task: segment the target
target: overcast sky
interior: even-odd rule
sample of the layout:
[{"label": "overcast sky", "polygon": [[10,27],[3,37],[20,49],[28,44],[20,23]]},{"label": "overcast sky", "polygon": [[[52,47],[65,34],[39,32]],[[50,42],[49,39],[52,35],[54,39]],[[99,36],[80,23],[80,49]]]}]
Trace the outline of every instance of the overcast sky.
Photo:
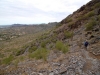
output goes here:
[{"label": "overcast sky", "polygon": [[91,0],[0,0],[0,25],[17,24],[15,23],[24,24],[33,24],[41,23],[56,22],[54,21],[58,22],[65,18],[66,17],[74,11],[81,7],[83,5],[90,1]]}]

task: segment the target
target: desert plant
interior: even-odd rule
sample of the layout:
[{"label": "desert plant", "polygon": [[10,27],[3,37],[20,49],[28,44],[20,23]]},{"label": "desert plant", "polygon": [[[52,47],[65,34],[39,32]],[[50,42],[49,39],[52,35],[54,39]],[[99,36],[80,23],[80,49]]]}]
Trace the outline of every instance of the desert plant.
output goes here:
[{"label": "desert plant", "polygon": [[32,52],[36,50],[37,50],[37,46],[34,46],[30,47],[28,51],[31,53]]},{"label": "desert plant", "polygon": [[11,62],[14,58],[15,57],[11,55],[8,57],[3,59],[2,64],[10,64]]},{"label": "desert plant", "polygon": [[72,22],[72,19],[71,18],[67,18],[66,20],[67,24],[68,22]]},{"label": "desert plant", "polygon": [[83,16],[83,19],[86,19],[91,17],[95,15],[95,12],[93,11],[91,11],[89,12]]},{"label": "desert plant", "polygon": [[46,61],[48,53],[50,52],[44,48],[40,48],[38,49],[34,52],[30,54],[29,53],[29,58],[31,58],[42,59]]},{"label": "desert plant", "polygon": [[98,8],[100,7],[100,2],[97,3],[92,7],[93,9]]},{"label": "desert plant", "polygon": [[70,22],[68,25],[68,27],[69,27],[73,26],[75,22],[73,21],[74,22]]},{"label": "desert plant", "polygon": [[68,31],[64,31],[64,34],[66,38],[71,38],[73,36],[73,32]]},{"label": "desert plant", "polygon": [[92,30],[94,25],[96,25],[96,21],[95,20],[91,20],[91,22],[90,20],[88,24],[86,24],[86,31]]},{"label": "desert plant", "polygon": [[57,41],[56,43],[56,47],[55,45],[56,49],[57,49],[63,52],[64,53],[68,52],[68,49],[69,47],[67,43],[66,45],[61,42],[62,41]]},{"label": "desert plant", "polygon": [[26,51],[23,49],[19,50],[18,50],[15,55],[17,56],[21,55]]},{"label": "desert plant", "polygon": [[61,50],[63,45],[64,44],[60,41],[57,41],[55,47],[57,48],[55,49]]},{"label": "desert plant", "polygon": [[44,41],[41,43],[41,47],[44,47],[42,48],[46,47],[47,42]]},{"label": "desert plant", "polygon": [[64,53],[68,52],[69,47],[67,43],[66,45],[63,45],[62,48],[62,52]]}]

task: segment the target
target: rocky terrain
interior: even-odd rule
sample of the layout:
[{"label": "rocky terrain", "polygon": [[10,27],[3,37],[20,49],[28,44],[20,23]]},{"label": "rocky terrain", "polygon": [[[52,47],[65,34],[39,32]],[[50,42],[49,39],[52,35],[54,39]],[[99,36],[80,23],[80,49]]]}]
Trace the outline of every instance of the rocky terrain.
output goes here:
[{"label": "rocky terrain", "polygon": [[[100,1],[98,0],[93,0],[83,6],[72,14],[70,15],[60,22],[59,23],[53,30],[48,33],[46,33],[42,34],[40,38],[34,39],[36,40],[22,50],[20,50],[19,54],[15,56],[17,58],[23,55],[24,59],[25,60],[21,59],[22,61],[15,63],[14,60],[9,64],[4,65],[3,63],[0,67],[0,74],[3,75],[100,75]],[[89,45],[87,48],[87,50],[84,46],[84,41],[88,39]],[[43,53],[45,53],[44,54],[40,54]],[[44,55],[46,54],[47,52],[47,55]],[[42,52],[39,52],[40,51]],[[39,56],[40,55],[42,56]],[[28,56],[30,57],[27,57]]]}]

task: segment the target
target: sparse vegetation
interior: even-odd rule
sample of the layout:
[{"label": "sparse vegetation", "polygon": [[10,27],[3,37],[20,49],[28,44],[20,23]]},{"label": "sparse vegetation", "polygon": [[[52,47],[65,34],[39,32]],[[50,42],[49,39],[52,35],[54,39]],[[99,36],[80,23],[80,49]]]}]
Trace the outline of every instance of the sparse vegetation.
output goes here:
[{"label": "sparse vegetation", "polygon": [[96,21],[95,20],[91,20],[91,22],[90,20],[88,24],[86,24],[86,31],[92,30],[94,25],[96,25]]},{"label": "sparse vegetation", "polygon": [[68,52],[69,48],[68,44],[64,45],[62,47],[62,52],[64,53]]},{"label": "sparse vegetation", "polygon": [[16,52],[16,56],[18,56],[24,53],[25,52],[24,48],[23,50],[19,50]]},{"label": "sparse vegetation", "polygon": [[93,9],[98,8],[100,7],[100,2],[98,3],[97,3],[92,7]]},{"label": "sparse vegetation", "polygon": [[73,32],[68,31],[64,31],[64,34],[66,38],[71,38],[73,36]]},{"label": "sparse vegetation", "polygon": [[47,56],[49,52],[47,49],[43,48],[40,48],[38,49],[34,52],[29,54],[29,58],[31,58],[42,59],[46,61],[47,57]]},{"label": "sparse vegetation", "polygon": [[68,27],[72,27],[72,24],[73,26],[75,22],[73,21],[74,22],[70,22],[68,25]]},{"label": "sparse vegetation", "polygon": [[67,24],[68,23],[73,21],[71,20],[73,19],[70,18],[66,19]]},{"label": "sparse vegetation", "polygon": [[3,59],[2,64],[10,64],[11,62],[14,58],[15,57],[11,55],[8,57]]},{"label": "sparse vegetation", "polygon": [[55,45],[56,49],[57,49],[63,52],[64,53],[68,52],[68,45],[66,44],[65,46],[61,41],[57,41],[56,43],[56,47]]},{"label": "sparse vegetation", "polygon": [[45,48],[47,43],[48,43],[48,41],[44,41],[41,43],[41,47]]},{"label": "sparse vegetation", "polygon": [[91,17],[95,15],[94,11],[92,11],[88,12],[84,17],[83,15],[83,19],[86,19]]},{"label": "sparse vegetation", "polygon": [[55,47],[57,48],[55,49],[61,50],[63,46],[63,43],[61,41],[57,41]]},{"label": "sparse vegetation", "polygon": [[32,53],[32,52],[37,50],[37,46],[34,46],[30,47],[28,51],[31,53]]}]

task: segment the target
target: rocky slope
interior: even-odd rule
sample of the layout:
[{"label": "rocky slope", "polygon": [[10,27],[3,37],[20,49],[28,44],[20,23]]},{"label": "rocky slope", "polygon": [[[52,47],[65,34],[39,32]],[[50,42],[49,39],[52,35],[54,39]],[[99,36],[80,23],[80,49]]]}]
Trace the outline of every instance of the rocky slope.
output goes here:
[{"label": "rocky slope", "polygon": [[[11,64],[7,65],[1,65],[0,68],[1,72],[0,70],[1,75],[100,75],[100,1],[98,0],[93,0],[88,3],[80,8],[80,9],[76,11],[60,22],[58,26],[52,31],[47,34],[43,34],[42,36],[29,46],[28,45],[29,50],[33,47],[35,46],[39,48],[42,46],[43,47],[45,46],[40,44],[42,43],[49,40],[49,42],[46,42],[45,48],[49,50],[49,53],[46,61],[44,61],[41,59],[37,60],[33,58],[25,58],[25,60],[21,62],[20,62],[16,65],[12,62]],[[56,43],[57,41],[61,41],[65,44],[69,44],[68,45],[68,51],[63,53],[60,49],[60,52],[56,47]],[[88,48],[86,49],[85,49],[83,44],[86,39],[88,40],[89,44]],[[26,52],[19,56],[28,56],[29,52]],[[67,48],[62,48],[66,50]],[[32,51],[33,53],[36,51]],[[52,47],[50,46],[51,44],[52,46]]]}]

